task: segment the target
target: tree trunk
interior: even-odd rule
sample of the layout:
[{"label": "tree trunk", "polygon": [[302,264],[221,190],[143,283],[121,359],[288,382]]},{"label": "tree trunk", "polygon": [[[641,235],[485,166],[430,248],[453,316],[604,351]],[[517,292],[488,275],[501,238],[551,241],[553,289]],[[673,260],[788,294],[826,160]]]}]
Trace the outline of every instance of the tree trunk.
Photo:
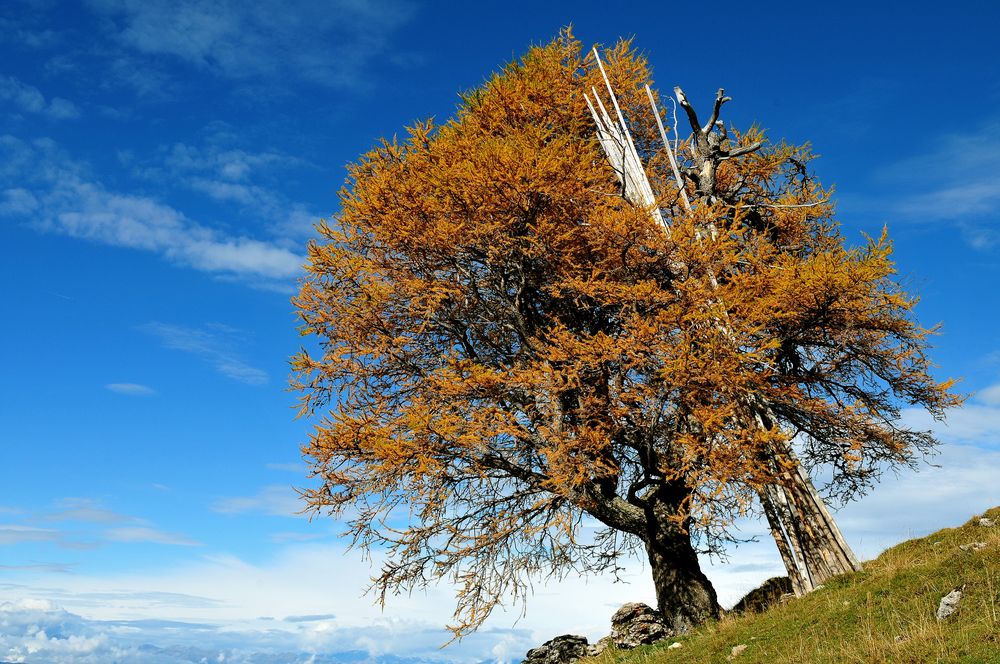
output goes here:
[{"label": "tree trunk", "polygon": [[688,520],[677,522],[677,512],[680,501],[667,499],[662,490],[649,497],[646,507],[647,525],[645,545],[652,572],[657,599],[657,608],[667,623],[675,633],[683,633],[711,618],[718,618],[721,612],[714,587],[701,570],[697,554],[691,542]]},{"label": "tree trunk", "polygon": [[787,470],[779,475],[779,482],[765,487],[758,494],[770,528],[797,596],[806,594],[836,575],[861,570],[862,566],[851,549],[815,488],[791,449],[776,450],[770,461],[775,464],[783,462]]}]

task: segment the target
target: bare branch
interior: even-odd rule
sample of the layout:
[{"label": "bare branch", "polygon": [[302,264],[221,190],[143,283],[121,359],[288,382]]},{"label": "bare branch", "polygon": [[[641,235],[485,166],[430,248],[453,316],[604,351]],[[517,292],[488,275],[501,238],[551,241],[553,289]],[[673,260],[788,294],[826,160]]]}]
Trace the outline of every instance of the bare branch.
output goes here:
[{"label": "bare branch", "polygon": [[696,113],[694,109],[688,101],[684,92],[679,86],[675,86],[674,91],[678,102],[686,113],[693,132],[697,135],[701,134],[702,130]]},{"label": "bare branch", "polygon": [[754,206],[757,207],[773,209],[786,209],[809,208],[820,206],[829,202],[829,197],[820,200],[808,203],[796,204],[777,204],[755,203]]},{"label": "bare branch", "polygon": [[718,120],[722,105],[732,100],[732,98],[725,95],[723,88],[719,88],[716,97],[711,117],[707,124],[701,129],[702,133],[706,134],[712,131],[713,128]]},{"label": "bare branch", "polygon": [[719,161],[723,161],[745,155],[759,150],[763,144],[759,141],[750,145],[741,147],[731,151],[726,152],[724,151],[720,151]]}]

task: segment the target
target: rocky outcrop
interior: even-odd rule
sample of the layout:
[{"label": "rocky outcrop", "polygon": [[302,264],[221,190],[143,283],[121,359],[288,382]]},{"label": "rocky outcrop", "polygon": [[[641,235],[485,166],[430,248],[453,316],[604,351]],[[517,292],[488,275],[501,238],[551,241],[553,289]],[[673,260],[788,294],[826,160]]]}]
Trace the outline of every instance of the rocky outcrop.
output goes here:
[{"label": "rocky outcrop", "polygon": [[633,602],[624,605],[612,616],[610,640],[620,649],[632,649],[641,645],[650,644],[673,636],[673,632],[664,620],[662,615],[654,609],[646,604]]},{"label": "rocky outcrop", "polygon": [[787,576],[769,578],[762,585],[746,594],[730,611],[732,614],[758,613],[780,603],[783,596],[793,592],[791,581]]},{"label": "rocky outcrop", "polygon": [[522,664],[570,664],[581,657],[588,655],[588,641],[586,637],[575,635],[563,635],[554,638],[535,648],[529,650]]},{"label": "rocky outcrop", "polygon": [[587,647],[587,657],[594,657],[599,655],[605,651],[609,646],[614,645],[610,636],[605,636],[596,643],[592,644]]},{"label": "rocky outcrop", "polygon": [[584,656],[592,657],[600,654],[608,647],[612,645],[620,649],[632,649],[642,645],[654,643],[673,636],[673,632],[655,609],[643,603],[626,603],[611,618],[611,633],[590,646],[586,637],[575,635],[565,635],[559,636],[528,652],[521,664],[569,664]]}]

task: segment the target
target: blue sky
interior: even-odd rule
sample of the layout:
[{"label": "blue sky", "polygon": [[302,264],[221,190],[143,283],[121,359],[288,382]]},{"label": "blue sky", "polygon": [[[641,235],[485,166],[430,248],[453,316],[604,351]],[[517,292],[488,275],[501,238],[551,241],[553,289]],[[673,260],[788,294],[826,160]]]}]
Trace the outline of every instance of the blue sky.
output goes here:
[{"label": "blue sky", "polygon": [[[720,85],[734,98],[726,119],[740,127],[759,122],[773,137],[814,144],[820,180],[837,186],[838,216],[851,243],[888,225],[903,282],[921,296],[920,320],[944,325],[933,353],[940,377],[962,377],[961,389],[977,394],[942,427],[907,411],[908,420],[937,428],[945,443],[934,467],[890,478],[869,498],[839,513],[847,538],[866,557],[903,538],[957,523],[1000,501],[1000,333],[1000,79],[994,43],[1000,12],[992,2],[908,3],[904,11],[876,3],[679,3],[632,3],[614,11],[589,3],[478,2],[466,4],[355,0],[244,3],[215,0],[91,0],[81,3],[10,0],[0,12],[0,278],[4,285],[0,401],[0,661],[192,661],[225,653],[229,660],[346,662],[379,659],[519,660],[527,648],[566,631],[600,636],[618,603],[652,596],[640,561],[629,567],[630,585],[572,579],[540,589],[521,620],[517,611],[496,616],[479,634],[441,652],[452,589],[392,601],[383,613],[362,595],[369,567],[337,537],[338,523],[301,518],[293,488],[309,483],[297,451],[311,423],[294,420],[294,397],[286,391],[287,359],[300,344],[290,301],[314,221],[335,212],[346,161],[418,119],[451,115],[459,93],[570,22],[586,44],[632,35],[650,58],[661,90],[679,84],[704,105]],[[711,570],[721,596],[730,602],[781,567],[767,538]]]}]

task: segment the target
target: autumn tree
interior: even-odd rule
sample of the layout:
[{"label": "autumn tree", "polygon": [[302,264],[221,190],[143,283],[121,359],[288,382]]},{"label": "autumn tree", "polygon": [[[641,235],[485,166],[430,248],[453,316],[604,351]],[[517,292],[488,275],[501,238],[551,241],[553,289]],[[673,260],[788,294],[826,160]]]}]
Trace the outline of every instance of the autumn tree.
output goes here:
[{"label": "autumn tree", "polygon": [[844,245],[826,192],[811,173],[809,149],[768,142],[760,130],[727,130],[717,122],[722,96],[704,127],[691,108],[692,136],[667,151],[644,87],[651,77],[646,62],[623,43],[605,53],[608,75],[653,199],[637,199],[613,164],[584,96],[604,85],[600,70],[569,35],[537,48],[464,96],[455,117],[445,123],[417,122],[403,140],[384,141],[351,166],[337,216],[318,227],[324,241],[310,243],[306,278],[294,303],[318,350],[304,350],[292,360],[304,414],[321,416],[305,450],[320,486],[305,493],[309,508],[345,519],[357,545],[384,550],[385,562],[373,585],[382,597],[450,577],[458,588],[455,635],[479,626],[501,601],[525,599],[532,578],[616,569],[622,555],[644,550],[651,566],[659,609],[678,632],[719,614],[715,592],[696,555],[725,541],[732,518],[763,505],[801,469],[825,469],[830,493],[853,498],[890,465],[909,464],[935,444],[929,433],[909,430],[898,422],[899,407],[915,403],[937,416],[958,400],[929,375],[928,334],[912,317],[915,300],[898,287],[885,234],[853,249]]}]

